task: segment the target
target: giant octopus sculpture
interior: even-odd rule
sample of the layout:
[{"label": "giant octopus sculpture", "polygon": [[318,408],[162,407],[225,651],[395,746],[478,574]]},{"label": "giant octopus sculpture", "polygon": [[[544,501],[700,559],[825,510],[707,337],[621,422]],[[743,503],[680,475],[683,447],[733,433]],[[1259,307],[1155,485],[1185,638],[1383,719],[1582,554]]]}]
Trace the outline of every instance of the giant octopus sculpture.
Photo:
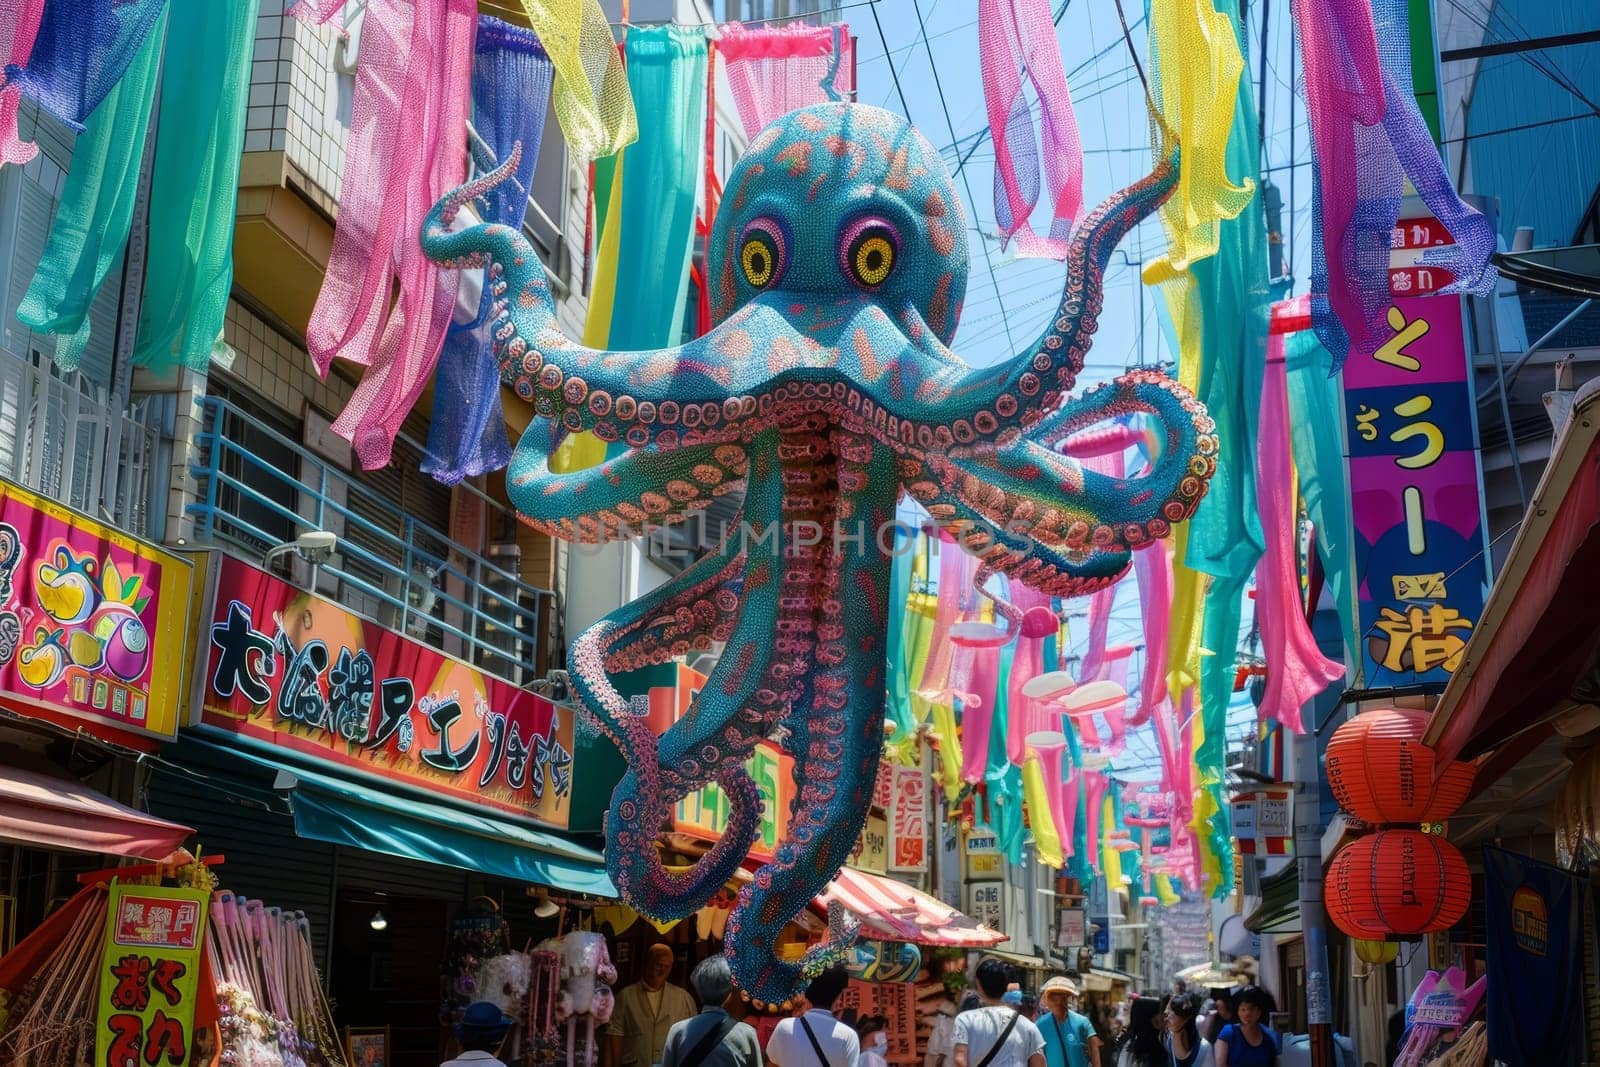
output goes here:
[{"label": "giant octopus sculpture", "polygon": [[[572,644],[569,667],[585,705],[629,762],[607,816],[608,870],[626,901],[658,922],[691,916],[726,884],[757,836],[762,804],[744,766],[759,741],[775,736],[794,759],[798,795],[774,857],[742,890],[727,927],[727,951],[738,986],[757,1004],[782,1004],[847,949],[855,931],[835,907],[830,938],[795,961],[778,957],[779,932],[826,886],[849,855],[866,818],[884,736],[886,637],[894,519],[904,491],[985,565],[1053,596],[1078,596],[1102,588],[1126,571],[1133,550],[1155,542],[1193,512],[1215,467],[1213,424],[1196,398],[1160,373],[1137,371],[1071,399],[1101,308],[1102,273],[1116,243],[1175,189],[1176,153],[1083,219],[1072,240],[1064,292],[1052,322],[1026,352],[975,370],[949,349],[966,288],[966,219],[940,155],[903,119],[875,107],[831,102],[792,112],[761,132],[732,171],[707,251],[714,329],[680,348],[620,353],[581,347],[558,330],[549,280],[522,235],[501,224],[449,229],[459,209],[508,174],[515,161],[451,193],[427,218],[422,243],[430,258],[462,267],[485,265],[497,300],[495,337],[504,379],[539,416],[520,442],[506,478],[511,499],[528,523],[558,538],[590,543],[637,535],[649,525],[681,521],[737,487],[744,491],[740,521],[709,554],[678,576],[587,629]],[[713,645],[727,643],[705,686],[681,720],[657,738],[608,677]],[[666,869],[654,843],[679,799],[713,781],[727,793],[731,815],[723,838],[686,872]],[[1067,453],[1073,434],[1136,413],[1156,424],[1159,454],[1138,477],[1112,478],[1087,471]],[[566,436],[586,431],[609,443],[608,459],[588,469],[557,473],[549,459]]]}]

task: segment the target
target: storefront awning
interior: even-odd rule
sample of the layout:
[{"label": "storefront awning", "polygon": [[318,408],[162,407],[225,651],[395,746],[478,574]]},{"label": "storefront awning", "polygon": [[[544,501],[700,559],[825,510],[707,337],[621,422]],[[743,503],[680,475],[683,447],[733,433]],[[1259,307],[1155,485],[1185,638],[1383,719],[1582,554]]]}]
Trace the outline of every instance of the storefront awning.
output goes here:
[{"label": "storefront awning", "polygon": [[0,839],[41,847],[162,860],[194,833],[190,828],[168,822],[123,805],[73,779],[55,777],[13,767],[0,767]]},{"label": "storefront awning", "polygon": [[1291,863],[1276,874],[1264,878],[1261,883],[1261,902],[1244,920],[1244,928],[1256,934],[1283,934],[1300,932],[1300,919],[1298,867]]},{"label": "storefront awning", "polygon": [[[276,789],[288,793],[297,835],[302,837],[566,890],[614,898],[618,895],[605,870],[602,854],[537,829],[500,818],[381,791],[281,763],[231,747],[226,751],[241,759],[277,771]],[[187,741],[222,748],[193,736]]]},{"label": "storefront awning", "polygon": [[861,921],[863,936],[940,947],[986,948],[1005,940],[1007,936],[950,907],[941,901],[896,880],[847,867],[840,870],[833,882],[816,899],[815,904],[825,911],[831,901],[837,900],[843,908]]},{"label": "storefront awning", "polygon": [[1600,614],[1594,610],[1595,589],[1600,588],[1600,379],[1582,387],[1461,661],[1433,713],[1424,741],[1447,759],[1473,758],[1573,708],[1575,687],[1593,672],[1600,641]]}]

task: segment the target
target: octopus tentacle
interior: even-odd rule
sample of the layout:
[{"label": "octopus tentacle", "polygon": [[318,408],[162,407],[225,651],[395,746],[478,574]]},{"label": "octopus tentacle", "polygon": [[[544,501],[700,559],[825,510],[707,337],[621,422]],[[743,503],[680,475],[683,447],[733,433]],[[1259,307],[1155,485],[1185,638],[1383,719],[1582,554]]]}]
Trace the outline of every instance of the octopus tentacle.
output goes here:
[{"label": "octopus tentacle", "polygon": [[1103,274],[1117,243],[1143,219],[1158,209],[1176,188],[1179,174],[1177,152],[1160,160],[1148,175],[1109,197],[1076,226],[1069,245],[1068,270],[1056,318],[1031,349],[996,366],[971,372],[955,392],[957,397],[972,396],[953,417],[972,420],[981,437],[990,438],[1017,425],[1014,414],[1031,409],[1042,412],[1050,410],[1056,400],[1076,386],[1102,308]]},{"label": "octopus tentacle", "polygon": [[893,520],[893,454],[862,439],[837,430],[831,439],[838,458],[840,495],[835,519],[848,531],[865,530],[862,541],[837,540],[828,552],[819,590],[818,643],[810,706],[793,712],[788,723],[795,728],[784,745],[795,757],[799,791],[789,825],[789,838],[749,885],[742,888],[728,927],[729,958],[738,986],[757,1002],[781,1003],[806,979],[837,959],[853,938],[853,929],[842,930],[797,961],[780,960],[774,950],[780,930],[824,888],[851,852],[866,818],[882,745],[886,666],[884,637],[890,591],[885,553],[874,535]]}]

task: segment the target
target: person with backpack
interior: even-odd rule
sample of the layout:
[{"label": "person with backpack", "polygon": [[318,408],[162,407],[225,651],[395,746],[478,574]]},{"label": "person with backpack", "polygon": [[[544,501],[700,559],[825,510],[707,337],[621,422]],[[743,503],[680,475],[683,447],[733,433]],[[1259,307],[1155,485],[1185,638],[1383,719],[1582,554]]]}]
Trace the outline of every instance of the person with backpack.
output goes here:
[{"label": "person with backpack", "polygon": [[1264,1024],[1274,1005],[1271,996],[1257,986],[1248,986],[1235,997],[1235,1022],[1222,1027],[1212,1051],[1215,1067],[1276,1067],[1281,1046],[1278,1035]]},{"label": "person with backpack", "polygon": [[1012,976],[1009,967],[999,960],[991,957],[981,961],[976,970],[976,981],[981,1007],[956,1017],[953,1040],[955,1067],[1046,1067],[1044,1036],[1032,1021],[1023,1018],[1019,1011],[1002,1003]]},{"label": "person with backpack", "polygon": [[690,981],[703,1006],[699,1014],[674,1024],[667,1034],[660,1067],[762,1067],[763,1063],[757,1035],[753,1027],[732,1017],[723,1007],[733,990],[730,966],[725,956],[719,953],[702,961],[691,974]]},{"label": "person with backpack", "polygon": [[848,1024],[837,1019],[833,1013],[833,1006],[848,984],[848,973],[844,964],[837,964],[823,972],[809,984],[805,996],[811,1007],[801,1016],[780,1021],[766,1045],[767,1062],[774,1067],[857,1067],[860,1059],[860,1043],[855,1030]]}]

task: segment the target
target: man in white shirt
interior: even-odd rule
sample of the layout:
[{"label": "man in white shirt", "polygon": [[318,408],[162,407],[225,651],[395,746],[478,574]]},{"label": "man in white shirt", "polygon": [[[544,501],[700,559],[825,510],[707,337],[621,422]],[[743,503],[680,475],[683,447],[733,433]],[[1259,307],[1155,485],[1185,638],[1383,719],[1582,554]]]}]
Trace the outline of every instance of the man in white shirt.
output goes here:
[{"label": "man in white shirt", "polygon": [[848,983],[848,971],[840,964],[828,969],[811,982],[805,994],[812,1007],[799,1019],[786,1019],[779,1022],[766,1047],[767,1062],[774,1067],[857,1067],[860,1056],[859,1038],[852,1027],[836,1019],[831,1008]]},{"label": "man in white shirt", "polygon": [[513,1020],[492,1003],[476,1001],[466,1009],[461,1020],[455,1027],[458,1042],[462,1051],[459,1057],[442,1062],[441,1067],[507,1067],[496,1055],[513,1024]]},{"label": "man in white shirt", "polygon": [[981,960],[976,971],[976,984],[981,1006],[956,1017],[953,1038],[955,1067],[1046,1067],[1044,1037],[1032,1021],[1025,1018],[1015,1009],[1002,1003],[1010,978],[1010,967],[993,957]]}]

